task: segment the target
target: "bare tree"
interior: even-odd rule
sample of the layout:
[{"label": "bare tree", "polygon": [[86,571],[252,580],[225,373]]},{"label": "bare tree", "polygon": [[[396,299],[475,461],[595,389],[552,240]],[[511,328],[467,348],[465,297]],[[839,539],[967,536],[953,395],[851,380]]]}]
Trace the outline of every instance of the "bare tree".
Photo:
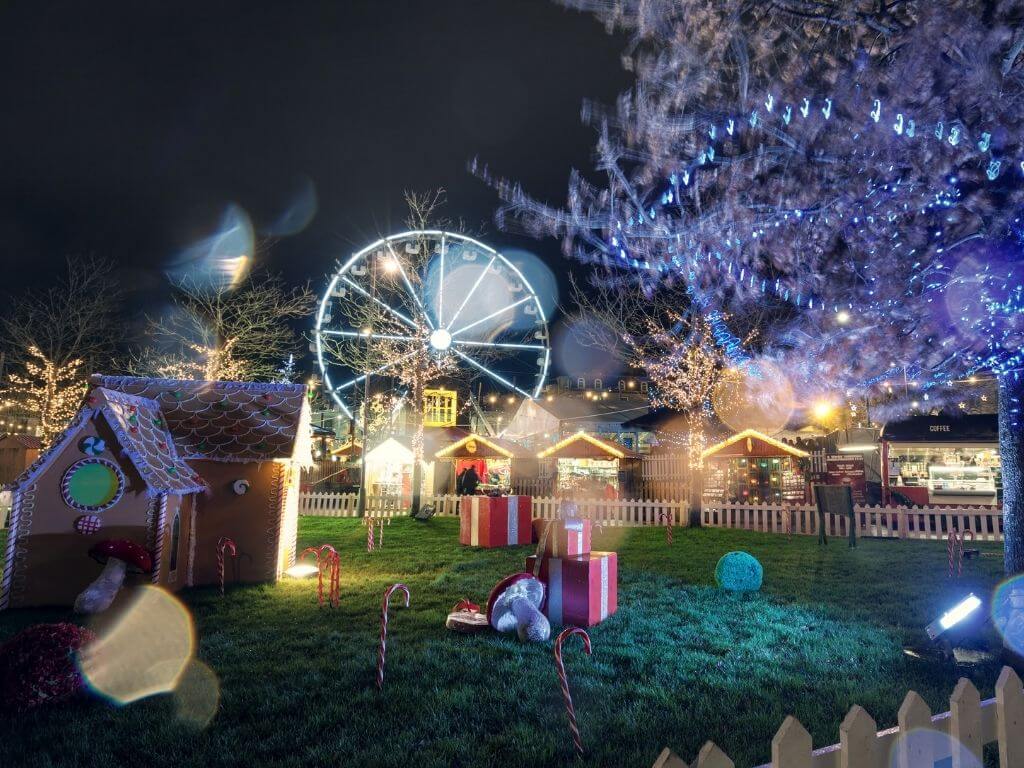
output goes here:
[{"label": "bare tree", "polygon": [[118,347],[118,339],[123,336],[119,315],[122,295],[113,263],[105,259],[90,257],[68,257],[66,274],[55,284],[44,290],[29,291],[11,299],[8,313],[0,321],[3,332],[2,353],[13,370],[4,385],[4,403],[40,420],[42,441],[48,442],[64,427],[84,394],[88,373],[111,366]]},{"label": "bare tree", "polygon": [[307,287],[289,289],[279,276],[260,273],[249,276],[238,285],[208,284],[188,277],[173,284],[172,309],[162,316],[149,319],[147,335],[153,346],[134,355],[130,366],[134,372],[171,378],[214,380],[273,380],[280,377],[280,361],[297,350],[299,339],[289,323],[310,314],[315,297]]}]

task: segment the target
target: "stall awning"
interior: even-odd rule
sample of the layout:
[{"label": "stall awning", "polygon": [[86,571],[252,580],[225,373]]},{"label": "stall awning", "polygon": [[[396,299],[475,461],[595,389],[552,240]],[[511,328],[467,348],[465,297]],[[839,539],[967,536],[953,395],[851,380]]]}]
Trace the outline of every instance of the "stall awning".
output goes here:
[{"label": "stall awning", "polygon": [[701,455],[702,460],[710,458],[743,457],[767,457],[787,455],[805,459],[810,454],[752,429],[748,429],[734,435],[723,441],[704,450]]},{"label": "stall awning", "polygon": [[464,436],[447,446],[439,450],[434,454],[437,459],[485,459],[504,458],[508,459],[532,457],[531,453],[521,446],[513,442],[497,438],[472,433]]},{"label": "stall awning", "polygon": [[977,414],[956,416],[940,415],[921,415],[897,422],[889,422],[883,427],[881,439],[888,442],[909,443],[998,443],[998,417],[994,414]]},{"label": "stall awning", "polygon": [[619,444],[608,440],[602,439],[581,431],[560,440],[537,454],[537,458],[569,458],[616,459],[633,458],[635,454]]}]

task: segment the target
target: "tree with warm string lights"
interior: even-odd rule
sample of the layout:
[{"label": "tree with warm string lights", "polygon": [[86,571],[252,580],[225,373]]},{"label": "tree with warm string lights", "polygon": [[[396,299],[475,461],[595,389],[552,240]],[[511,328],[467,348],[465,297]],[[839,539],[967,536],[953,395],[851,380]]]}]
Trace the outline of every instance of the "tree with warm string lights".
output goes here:
[{"label": "tree with warm string lights", "polygon": [[13,403],[39,418],[39,436],[43,445],[49,445],[55,437],[63,431],[80,406],[86,390],[87,374],[82,359],[72,359],[59,364],[47,358],[38,347],[32,346],[22,364],[23,373],[10,374],[8,382],[8,393]]},{"label": "tree with warm string lights", "polygon": [[[597,160],[608,181],[599,187],[574,173],[566,209],[555,209],[530,198],[519,186],[490,176],[505,201],[498,220],[506,226],[563,238],[567,253],[598,267],[611,280],[631,279],[652,293],[678,296],[682,307],[717,324],[719,343],[742,369],[760,358],[771,362],[803,400],[864,392],[905,377],[941,406],[941,389],[958,378],[988,370],[1000,378],[1000,434],[1004,491],[1005,562],[1008,573],[1024,572],[1024,446],[1019,416],[1024,387],[1020,346],[1024,330],[1021,207],[1024,202],[1024,153],[1019,126],[1024,123],[1024,23],[1018,3],[929,2],[855,3],[664,0],[571,0],[570,6],[590,11],[630,38],[625,61],[638,83],[610,109],[587,103],[583,115],[598,130]],[[723,316],[741,318],[754,307],[766,314],[756,349],[744,349]]]}]

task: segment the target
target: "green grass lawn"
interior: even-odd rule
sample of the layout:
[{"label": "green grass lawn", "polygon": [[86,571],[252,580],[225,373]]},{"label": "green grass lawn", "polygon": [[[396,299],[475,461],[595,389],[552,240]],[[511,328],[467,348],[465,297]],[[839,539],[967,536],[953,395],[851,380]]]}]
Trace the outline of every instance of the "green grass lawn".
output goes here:
[{"label": "green grass lawn", "polygon": [[[499,577],[521,568],[529,549],[477,550],[457,545],[458,520],[398,521],[385,530],[384,551],[365,552],[365,530],[354,520],[302,518],[299,544],[333,543],[342,554],[340,609],[317,608],[314,581],[231,589],[224,600],[210,587],[183,593],[197,625],[200,658],[219,678],[220,708],[211,724],[201,729],[179,720],[174,696],[158,696],[120,708],[92,698],[19,719],[0,719],[0,765],[7,766],[302,766],[555,766],[572,762],[571,745],[549,644],[523,646],[513,637],[493,635],[461,636],[444,630],[445,613],[462,596],[481,603]],[[821,549],[814,539],[709,529],[676,531],[674,547],[666,547],[663,529],[616,529],[596,537],[595,548],[620,552],[619,612],[590,631],[594,656],[587,658],[575,640],[565,655],[589,765],[648,767],[666,744],[689,761],[705,740],[714,739],[741,767],[768,761],[772,736],[787,714],[796,714],[820,746],[838,742],[838,726],[851,704],[860,703],[884,726],[892,725],[907,689],[917,690],[936,712],[947,710],[948,697],[959,675],[970,675],[985,697],[991,696],[998,665],[959,669],[951,663],[914,659],[902,652],[904,643],[921,643],[924,626],[969,588],[987,595],[999,580],[1002,559],[988,556],[965,563],[965,578],[954,587],[948,582],[945,543],[865,540],[853,551],[840,539]],[[760,594],[733,597],[714,588],[713,568],[720,555],[737,548],[749,551],[763,562],[766,582]],[[381,695],[374,686],[380,598],[385,587],[400,580],[410,586],[411,609],[391,608],[386,688]],[[69,619],[69,612],[35,610],[0,613],[0,641],[34,622]]]}]

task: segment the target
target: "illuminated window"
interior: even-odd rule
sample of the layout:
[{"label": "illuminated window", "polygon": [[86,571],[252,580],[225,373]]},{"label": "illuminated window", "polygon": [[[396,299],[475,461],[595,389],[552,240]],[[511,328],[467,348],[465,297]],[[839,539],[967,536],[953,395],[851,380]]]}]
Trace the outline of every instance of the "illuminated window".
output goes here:
[{"label": "illuminated window", "polygon": [[424,427],[446,427],[455,426],[457,410],[457,394],[453,391],[441,389],[425,389],[424,394]]},{"label": "illuminated window", "polygon": [[61,485],[61,492],[63,499],[67,505],[77,510],[94,513],[101,512],[115,505],[122,497],[126,483],[124,475],[116,465],[109,461],[97,458],[87,458],[74,463],[64,474]]},{"label": "illuminated window", "polygon": [[603,385],[603,383],[601,379],[595,379],[594,382],[594,389],[598,390],[602,389]]},{"label": "illuminated window", "polygon": [[641,392],[646,394],[648,391],[648,382],[644,381],[639,384],[641,385],[640,386]]},{"label": "illuminated window", "polygon": [[580,376],[577,380],[577,388],[581,390],[586,389],[586,379]]}]

